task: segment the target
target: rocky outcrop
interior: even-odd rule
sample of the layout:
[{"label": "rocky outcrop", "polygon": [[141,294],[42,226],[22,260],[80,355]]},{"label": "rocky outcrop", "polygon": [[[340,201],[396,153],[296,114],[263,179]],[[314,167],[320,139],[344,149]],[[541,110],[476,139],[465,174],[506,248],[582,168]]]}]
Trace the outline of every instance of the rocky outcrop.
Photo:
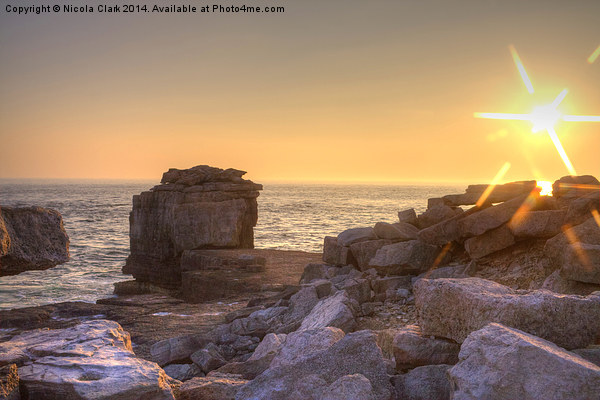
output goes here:
[{"label": "rocky outcrop", "polygon": [[463,343],[459,356],[459,362],[448,371],[454,391],[452,399],[463,400],[517,399],[528,400],[546,399],[551,400],[576,399],[584,400],[597,398],[600,391],[600,367],[547,341],[521,331],[498,324],[491,324],[471,334]]},{"label": "rocky outcrop", "polygon": [[454,364],[458,361],[459,345],[452,341],[423,335],[418,326],[408,326],[395,333],[392,346],[397,370],[406,370],[425,365],[446,364]]},{"label": "rocky outcrop", "polygon": [[13,275],[30,270],[44,270],[69,261],[69,239],[64,228],[61,214],[54,210],[37,207],[14,208],[10,207],[0,207],[0,275]]},{"label": "rocky outcrop", "polygon": [[174,399],[166,374],[154,363],[137,358],[133,352],[129,334],[123,330],[117,322],[105,320],[99,320],[80,324],[72,328],[53,330],[38,330],[26,332],[0,344],[1,363],[16,363],[19,367],[19,375],[22,388],[30,399],[39,398],[99,399],[148,400],[170,400]]},{"label": "rocky outcrop", "polygon": [[131,253],[123,270],[124,273],[131,274],[138,280],[152,282],[163,287],[178,287],[181,282],[181,258],[184,251],[212,248],[253,248],[253,229],[257,221],[257,198],[263,186],[241,178],[246,172],[233,169],[224,170],[207,166],[198,166],[185,170],[171,169],[163,175],[161,184],[133,198],[133,209],[130,215],[130,241]]}]

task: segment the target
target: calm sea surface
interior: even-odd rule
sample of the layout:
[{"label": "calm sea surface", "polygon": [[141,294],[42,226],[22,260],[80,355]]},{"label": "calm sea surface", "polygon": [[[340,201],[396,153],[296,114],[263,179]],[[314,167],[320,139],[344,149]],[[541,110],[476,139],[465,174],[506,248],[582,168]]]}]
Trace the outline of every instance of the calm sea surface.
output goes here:
[{"label": "calm sea surface", "polygon": [[[128,222],[132,196],[152,187],[157,182],[149,181],[22,181],[0,180],[0,206],[24,206],[35,205],[55,209],[62,213],[66,230],[70,238],[71,260],[67,263],[45,271],[32,271],[13,276],[0,277],[0,309],[23,307],[63,301],[81,300],[91,302],[112,294],[113,283],[132,278],[120,272],[129,251]],[[258,199],[259,218],[255,233],[255,247],[320,252],[324,236],[334,235],[348,228],[372,225],[379,221],[397,222],[397,211],[413,207],[419,212],[424,211],[427,198],[464,191],[465,186],[400,186],[305,184],[266,184]]]}]

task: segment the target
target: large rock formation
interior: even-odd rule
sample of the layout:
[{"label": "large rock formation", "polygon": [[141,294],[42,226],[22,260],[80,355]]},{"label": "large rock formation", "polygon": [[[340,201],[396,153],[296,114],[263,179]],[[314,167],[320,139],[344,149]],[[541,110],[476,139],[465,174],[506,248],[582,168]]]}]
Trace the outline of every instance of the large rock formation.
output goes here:
[{"label": "large rock formation", "polygon": [[123,270],[124,273],[131,274],[139,281],[151,282],[164,287],[179,287],[181,280],[180,259],[184,251],[200,249],[253,248],[253,229],[257,221],[257,198],[263,186],[241,178],[246,172],[233,169],[224,170],[203,165],[184,170],[171,169],[162,176],[161,184],[133,198],[133,209],[130,215],[130,241],[131,253]]},{"label": "large rock formation", "polygon": [[69,261],[69,239],[64,228],[61,214],[57,211],[38,207],[28,207],[22,208],[0,207],[0,275],[13,275],[30,270],[44,270]]}]

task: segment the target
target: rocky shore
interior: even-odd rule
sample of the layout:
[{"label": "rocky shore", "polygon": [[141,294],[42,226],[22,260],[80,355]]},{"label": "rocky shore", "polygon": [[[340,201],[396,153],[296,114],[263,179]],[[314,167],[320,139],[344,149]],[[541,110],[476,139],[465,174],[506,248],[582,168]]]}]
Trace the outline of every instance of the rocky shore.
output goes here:
[{"label": "rocky shore", "polygon": [[[213,244],[194,238],[187,247],[176,244],[179,237],[161,221],[180,207],[164,208],[167,197],[181,199],[200,181],[187,179],[189,172],[173,170],[162,185],[180,185],[176,191],[162,190],[147,191],[151,206],[142,211],[138,197],[131,216],[133,265],[143,259],[151,260],[131,282],[116,285],[120,295],[94,304],[66,303],[0,312],[0,367],[4,367],[6,394],[22,398],[127,399],[374,399],[597,399],[600,389],[600,183],[591,176],[565,177],[555,182],[553,196],[541,196],[534,181],[516,182],[488,189],[487,185],[470,185],[465,192],[428,200],[428,209],[419,215],[413,210],[400,210],[397,222],[350,228],[324,240],[323,254],[250,249],[247,239]],[[213,204],[208,208],[237,218],[223,220],[240,230],[221,229],[239,238],[254,210],[231,214]],[[133,250],[143,231],[156,233],[153,252],[149,241]],[[248,198],[236,198],[231,207],[247,202]],[[162,284],[158,277],[174,274]],[[205,203],[197,208],[205,213]]]}]

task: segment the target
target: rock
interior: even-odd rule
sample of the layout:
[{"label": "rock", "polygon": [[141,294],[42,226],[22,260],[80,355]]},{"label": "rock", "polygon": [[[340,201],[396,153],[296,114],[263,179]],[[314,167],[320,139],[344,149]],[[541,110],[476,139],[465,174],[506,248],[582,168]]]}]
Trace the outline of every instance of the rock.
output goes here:
[{"label": "rock", "polygon": [[310,374],[312,375],[307,375],[299,379],[296,383],[293,392],[289,396],[289,400],[320,400],[323,392],[328,386],[326,382],[318,376],[314,374]]},{"label": "rock", "polygon": [[478,236],[466,240],[464,244],[465,249],[472,259],[478,259],[511,246],[515,243],[515,239],[509,228],[505,224],[499,227],[488,231]]},{"label": "rock", "polygon": [[341,329],[332,327],[320,328],[293,332],[289,334],[272,361],[270,365],[274,368],[288,365],[292,365],[313,355],[328,349],[344,337],[344,333]]},{"label": "rock", "polygon": [[136,280],[150,282],[169,288],[178,288],[181,282],[180,257],[184,251],[205,248],[253,248],[253,229],[257,221],[257,205],[256,198],[263,186],[241,178],[242,171],[233,173],[206,166],[198,166],[187,170],[169,170],[163,184],[133,197],[133,207],[130,217],[130,243],[131,253],[123,270],[125,274],[132,274]]},{"label": "rock", "polygon": [[285,342],[286,342],[287,336],[286,334],[280,334],[268,333],[263,339],[257,347],[252,355],[248,360],[249,361],[261,360],[262,359],[269,356],[274,356],[279,353]]},{"label": "rock", "polygon": [[468,336],[461,348],[458,364],[449,370],[449,377],[455,390],[452,398],[464,400],[509,399],[533,400],[544,399],[550,400],[557,399],[590,399],[597,398],[600,391],[600,368],[573,353],[568,352],[552,343],[521,331],[498,324],[490,324]]},{"label": "rock", "polygon": [[372,240],[355,243],[350,246],[350,250],[352,254],[353,259],[356,260],[354,264],[362,271],[369,269],[369,264],[370,260],[374,257],[377,251],[384,246],[392,244],[392,240],[382,239],[378,240]]},{"label": "rock", "polygon": [[545,210],[539,211],[520,212],[514,215],[512,219],[508,222],[508,227],[514,236],[520,238],[550,238],[560,233],[565,219],[565,210]]},{"label": "rock", "polygon": [[331,265],[338,266],[342,266],[355,263],[351,252],[350,251],[349,247],[340,245],[339,246],[337,237],[326,236],[324,239],[323,258],[323,262]]},{"label": "rock", "polygon": [[248,382],[234,375],[219,374],[214,376],[200,377],[194,378],[185,382],[180,386],[178,399],[181,400],[235,400],[238,392],[241,387]]},{"label": "rock", "polygon": [[562,277],[558,269],[546,278],[542,285],[542,289],[544,289],[563,294],[573,294],[582,296],[586,296],[596,291],[600,291],[600,285],[585,283],[566,279]]},{"label": "rock", "polygon": [[330,277],[329,274],[332,269],[330,266],[323,264],[310,263],[305,266],[302,276],[301,275],[300,284],[310,283],[314,280],[321,279],[327,279]]},{"label": "rock", "polygon": [[377,222],[374,227],[374,231],[379,239],[386,239],[394,241],[401,241],[412,240],[416,239],[419,229],[412,225],[408,223],[399,223],[391,224],[383,222]]},{"label": "rock", "polygon": [[484,209],[467,216],[458,222],[458,230],[461,237],[471,237],[480,235],[488,231],[498,227],[509,221],[526,200],[530,199],[534,203],[539,196],[531,196],[520,196],[509,201],[493,206]]},{"label": "rock", "polygon": [[203,371],[201,372],[207,373],[213,370],[217,369],[226,364],[226,362],[218,347],[214,343],[210,343],[204,348],[193,353],[190,357],[193,362]]},{"label": "rock", "polygon": [[452,278],[464,278],[469,277],[470,265],[453,265],[455,266],[450,266],[433,269],[427,271],[419,275],[412,280],[413,283],[420,279],[429,279]]},{"label": "rock", "polygon": [[600,367],[600,345],[593,345],[586,348],[572,350],[572,352]]},{"label": "rock", "polygon": [[396,389],[398,399],[407,400],[451,400],[452,389],[449,381],[447,377],[447,372],[451,367],[451,365],[445,365],[428,365],[415,368],[407,373],[402,375],[396,375],[392,380],[393,384]]},{"label": "rock", "polygon": [[563,264],[560,273],[563,278],[584,283],[600,284],[600,245],[596,245],[578,242],[576,242],[566,248],[566,251],[563,255]]},{"label": "rock", "polygon": [[200,335],[183,335],[159,341],[150,347],[150,353],[153,361],[154,361],[160,366],[164,366],[171,363],[187,361],[193,353],[207,345],[209,343],[208,339]]},{"label": "rock", "polygon": [[417,223],[417,216],[415,211],[413,207],[409,209],[401,211],[398,212],[398,216],[399,222],[407,223],[412,225],[416,225]]},{"label": "rock", "polygon": [[331,294],[332,286],[333,288],[331,281],[324,279],[318,279],[311,282],[311,285],[315,288],[317,295],[319,299],[329,296]]},{"label": "rock", "polygon": [[453,208],[446,205],[438,205],[430,208],[422,214],[418,216],[418,220],[417,225],[420,229],[424,229],[454,217],[463,213],[463,210],[459,208]]},{"label": "rock", "polygon": [[297,293],[290,298],[290,306],[288,311],[284,317],[284,324],[299,324],[313,309],[320,301],[316,288],[313,286],[305,286]]},{"label": "rock", "polygon": [[69,239],[64,228],[61,214],[54,210],[37,207],[14,208],[10,207],[0,207],[0,276],[13,275],[30,270],[44,270],[69,261]]},{"label": "rock", "polygon": [[355,326],[356,322],[354,316],[355,312],[358,312],[359,307],[355,300],[351,299],[345,291],[340,291],[332,296],[320,300],[303,320],[299,330],[307,330],[328,327],[336,327],[341,329],[345,332],[349,332]]},{"label": "rock", "polygon": [[330,385],[340,378],[348,375],[361,374],[369,381],[372,387],[373,400],[389,400],[393,389],[389,381],[381,351],[377,346],[375,340],[375,335],[369,331],[361,331],[347,335],[327,349],[313,354],[290,365],[278,366],[270,368],[240,389],[236,398],[237,400],[254,399],[287,400],[290,393],[294,393],[303,381],[310,375],[317,375],[311,378],[313,382],[318,378]]},{"label": "rock", "polygon": [[16,364],[12,364],[0,367],[0,400],[20,400],[21,398],[19,387],[19,379],[18,370]]},{"label": "rock", "polygon": [[363,303],[368,302],[372,299],[372,295],[370,283],[368,280],[359,278],[360,279],[349,279],[344,281],[343,284],[339,285],[339,289],[345,291],[351,299],[355,300],[359,304]]},{"label": "rock", "polygon": [[373,388],[369,380],[364,376],[360,374],[355,374],[351,375],[347,375],[339,378],[324,390],[320,398],[322,400],[370,400],[374,398]]},{"label": "rock", "polygon": [[338,245],[343,246],[349,246],[355,243],[370,240],[374,240],[378,239],[372,227],[366,227],[364,228],[354,228],[346,230],[341,233],[337,236],[337,241]]},{"label": "rock", "polygon": [[171,364],[164,367],[165,373],[172,378],[181,381],[185,381],[191,379],[195,377],[204,376],[204,374],[199,367],[195,364]]},{"label": "rock", "polygon": [[565,222],[571,225],[577,225],[582,223],[589,218],[592,212],[599,212],[600,208],[600,194],[597,192],[592,192],[582,197],[573,199],[569,202],[567,212],[565,218]]},{"label": "rock", "polygon": [[411,287],[411,276],[390,276],[388,277],[378,278],[371,280],[371,286],[375,294],[386,293],[387,290],[392,289],[405,288],[407,289]]},{"label": "rock", "polygon": [[445,337],[462,343],[470,333],[480,329],[492,321],[516,328],[543,338],[567,349],[580,348],[595,342],[600,336],[600,292],[586,297],[561,295],[544,290],[518,291],[491,281],[478,278],[465,278],[463,279],[421,279],[414,283],[415,302],[419,313],[420,324],[423,334]]},{"label": "rock", "polygon": [[375,256],[371,260],[369,265],[377,270],[379,273],[389,275],[399,275],[418,274],[432,267],[439,252],[435,246],[428,245],[418,240],[411,240],[413,241],[401,242],[385,246],[378,250]]},{"label": "rock", "polygon": [[600,182],[594,177],[590,175],[585,175],[581,176],[565,176],[561,178],[553,183],[553,196],[557,198],[571,198],[582,197],[600,189]]},{"label": "rock", "polygon": [[435,338],[423,335],[419,327],[412,325],[403,328],[396,332],[392,345],[397,369],[404,370],[426,365],[441,364],[455,364],[458,360],[458,354],[461,347],[456,343],[448,340]]},{"label": "rock", "polygon": [[30,399],[44,398],[95,399],[146,399],[153,400],[174,399],[172,391],[167,382],[167,376],[157,364],[137,358],[132,350],[129,334],[123,330],[117,322],[105,320],[94,320],[65,329],[29,331],[14,337],[9,341],[0,344],[0,354],[14,348],[22,349],[29,360],[19,368],[21,388]]},{"label": "rock", "polygon": [[[505,202],[521,195],[526,195],[535,190],[537,185],[537,181],[519,181],[517,182],[513,182],[502,185],[496,185],[488,195],[485,201],[488,204]],[[443,196],[442,199],[446,205],[450,206],[471,205],[475,205],[482,195],[488,189],[489,185],[483,184],[478,185],[469,185],[464,194]]]}]

